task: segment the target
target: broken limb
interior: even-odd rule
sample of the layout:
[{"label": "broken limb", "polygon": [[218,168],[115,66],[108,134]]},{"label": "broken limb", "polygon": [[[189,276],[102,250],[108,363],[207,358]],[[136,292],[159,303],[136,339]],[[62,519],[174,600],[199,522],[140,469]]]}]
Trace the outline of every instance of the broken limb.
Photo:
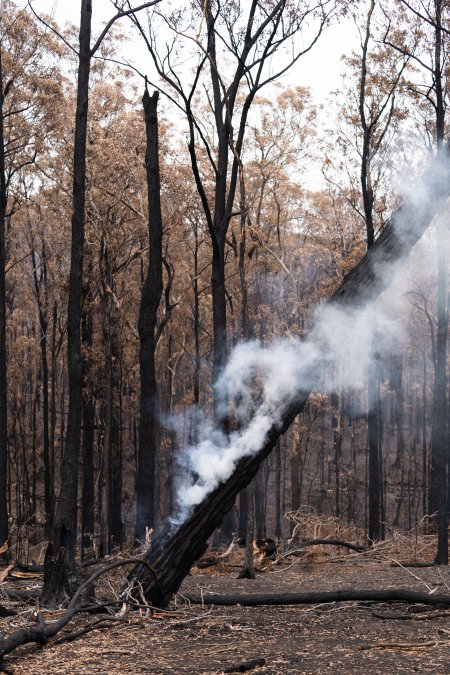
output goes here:
[{"label": "broken limb", "polygon": [[[159,587],[152,576],[142,567],[136,567],[128,577],[138,596],[142,592],[150,603],[157,606],[166,606],[195,562],[202,556],[207,547],[207,540],[232,506],[236,496],[255,476],[261,463],[271,452],[278,438],[285,433],[295,418],[303,409],[310,391],[297,392],[296,399],[289,402],[281,412],[281,417],[271,425],[258,452],[239,461],[231,476],[208,494],[178,527],[171,525],[165,527],[143,558],[158,572]],[[374,299],[392,282],[397,263],[406,257],[421,237],[435,216],[444,206],[450,194],[449,148],[444,148],[427,169],[413,194],[403,203],[386,224],[382,233],[330,299],[329,304],[339,307],[360,307]],[[311,379],[315,380],[313,371]]]}]

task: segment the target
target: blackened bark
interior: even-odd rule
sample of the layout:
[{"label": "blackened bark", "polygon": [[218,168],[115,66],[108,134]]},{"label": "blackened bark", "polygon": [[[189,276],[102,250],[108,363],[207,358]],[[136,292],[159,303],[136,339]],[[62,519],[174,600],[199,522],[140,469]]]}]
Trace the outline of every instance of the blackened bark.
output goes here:
[{"label": "blackened bark", "polygon": [[36,299],[38,308],[38,312],[40,335],[39,339],[41,354],[42,389],[43,405],[43,416],[42,420],[43,428],[43,449],[44,471],[44,503],[45,523],[47,531],[53,518],[53,509],[54,487],[52,481],[52,474],[50,456],[49,431],[49,400],[48,393],[49,375],[47,351],[47,336],[48,322],[46,312],[41,294],[41,283],[46,284],[45,261],[45,247],[43,243],[41,259],[41,273],[39,277],[37,268],[35,250],[32,248],[32,257],[33,275]]},{"label": "blackened bark", "polygon": [[249,510],[249,488],[245,487],[239,494],[239,512],[238,531],[238,535],[239,539],[245,539],[247,535],[247,525],[250,511]]},{"label": "blackened bark", "polygon": [[55,444],[56,422],[56,405],[57,389],[56,385],[57,371],[57,356],[61,347],[61,338],[58,343],[56,336],[58,316],[57,304],[54,301],[52,312],[51,350],[51,364],[50,377],[51,381],[50,392],[50,401],[49,454],[51,482],[53,493],[53,503],[54,505],[55,482]]},{"label": "blackened bark", "polygon": [[374,542],[383,538],[382,512],[382,491],[381,444],[379,398],[379,357],[376,353],[369,368],[368,379],[368,484],[369,491],[368,494],[368,536],[370,541]]},{"label": "blackened bark", "polygon": [[330,400],[333,412],[332,413],[333,443],[334,454],[335,474],[335,516],[340,518],[341,514],[340,483],[340,464],[342,452],[342,412],[341,397],[337,392],[333,392],[330,397]]},{"label": "blackened bark", "polygon": [[[68,319],[67,327],[68,345],[69,407],[64,452],[61,467],[61,480],[60,491],[56,507],[52,538],[47,549],[43,599],[48,606],[58,606],[64,599],[65,593],[58,564],[61,560],[60,549],[65,548],[69,569],[74,571],[74,550],[76,535],[77,494],[79,457],[81,435],[83,382],[81,344],[81,322],[83,287],[83,264],[84,242],[86,176],[86,147],[89,83],[91,58],[90,42],[91,30],[92,4],[91,0],[82,0],[79,39],[79,56],[73,168],[73,202],[70,276],[69,281]],[[68,587],[69,594],[75,589]]]},{"label": "blackened bark", "polygon": [[[446,376],[447,368],[446,362],[448,321],[447,294],[447,259],[446,255],[447,229],[441,218],[437,221],[438,252],[437,295],[437,324],[435,378],[433,394],[433,417],[431,447],[431,484],[436,486],[436,494],[430,489],[430,496],[437,508],[438,547],[436,557],[436,563],[444,565],[448,564],[447,501],[447,448],[446,444],[447,400]],[[442,31],[442,16],[443,4],[442,0],[435,0],[434,64],[433,81],[435,93],[436,136],[438,151],[442,148],[444,142],[445,120],[445,108],[443,78],[445,60]]]},{"label": "blackened bark", "polygon": [[404,589],[372,590],[362,590],[344,589],[333,591],[316,591],[301,593],[259,594],[246,594],[221,596],[215,593],[209,595],[204,593],[200,596],[188,595],[186,599],[190,602],[198,604],[229,606],[237,605],[246,606],[310,604],[345,602],[349,601],[395,603],[402,602],[424,604],[444,608],[450,606],[450,595],[433,595],[419,591]]},{"label": "blackened bark", "polygon": [[438,515],[438,548],[436,558],[436,564],[448,565],[447,503],[447,450],[446,439],[447,415],[446,360],[448,323],[447,306],[447,301],[446,234],[446,226],[443,222],[439,222],[437,227],[438,237],[438,309],[436,343],[436,353],[435,378],[433,392],[433,414],[431,448],[431,477],[430,494],[437,509]]},{"label": "blackened bark", "polygon": [[282,480],[281,451],[281,441],[279,437],[276,442],[275,457],[275,526],[274,530],[275,538],[281,538],[282,534],[281,516],[282,508]]},{"label": "blackened bark", "polygon": [[[220,243],[213,255],[212,262],[211,288],[212,294],[212,307],[214,334],[213,337],[213,383],[218,380],[226,362],[227,354],[227,332],[225,270],[225,250],[224,243]],[[214,397],[215,409],[215,418],[217,423],[220,424],[224,422],[223,400],[223,392],[219,398]]]},{"label": "blackened bark", "polygon": [[255,531],[256,539],[262,539],[266,538],[266,516],[265,499],[266,493],[263,478],[263,472],[264,466],[262,465],[256,475],[253,483],[254,497],[255,519]]},{"label": "blackened bark", "polygon": [[196,446],[200,439],[200,424],[201,422],[199,413],[200,397],[200,384],[201,362],[200,339],[200,297],[198,280],[199,274],[199,240],[198,223],[195,223],[194,228],[195,243],[194,256],[194,278],[193,283],[194,299],[193,316],[195,353],[194,362],[194,376],[193,380],[194,406],[194,431],[193,435]]},{"label": "blackened bark", "polygon": [[423,518],[428,513],[427,506],[428,465],[428,457],[427,434],[427,370],[425,349],[423,352],[423,371],[422,394],[422,409],[421,407],[422,423],[422,481],[423,487],[422,502]]},{"label": "blackened bark", "polygon": [[93,541],[95,522],[94,493],[94,438],[95,408],[91,369],[92,365],[91,351],[93,343],[93,315],[88,288],[88,292],[83,310],[82,323],[82,337],[84,348],[84,361],[83,365],[84,377],[84,386],[82,407],[83,433],[82,500],[81,523],[81,552],[82,558],[89,558],[94,557]]},{"label": "blackened bark", "polygon": [[140,396],[139,440],[136,473],[136,519],[135,538],[139,541],[144,537],[146,527],[153,527],[155,519],[155,471],[157,447],[157,386],[155,366],[155,352],[156,346],[155,335],[158,308],[163,288],[162,271],[162,223],[160,197],[160,183],[157,106],[159,92],[155,92],[150,98],[147,88],[143,97],[147,144],[146,151],[146,166],[149,216],[149,263],[146,278],[143,286],[139,312],[138,327],[140,342],[139,358],[141,387]]},{"label": "blackened bark", "polygon": [[6,264],[5,224],[7,203],[7,189],[5,173],[5,158],[3,112],[4,93],[1,46],[0,44],[0,178],[0,548],[7,542],[9,534],[8,519],[7,481],[8,469],[8,442],[7,399],[7,363],[6,340],[6,280],[5,276]]},{"label": "blackened bark", "polygon": [[[295,418],[303,409],[310,392],[306,391],[298,394],[295,401],[286,406],[281,418],[281,423],[271,427],[261,448],[255,456],[241,459],[232,475],[208,495],[179,527],[167,526],[145,555],[145,559],[157,572],[157,580],[141,567],[135,567],[128,580],[139,584],[148,599],[155,605],[166,605],[179,586],[193,564],[207,549],[207,541],[233,503],[237,493],[251,481],[263,461],[272,450],[278,438],[285,433]],[[450,169],[448,163],[448,149],[440,153],[423,176],[419,188],[395,213],[387,223],[382,233],[358,264],[349,274],[331,298],[331,302],[343,306],[361,306],[374,298],[391,283],[397,262],[406,257],[439,210],[443,208],[450,194]],[[419,193],[428,195],[428,199],[418,202],[414,196]]]}]

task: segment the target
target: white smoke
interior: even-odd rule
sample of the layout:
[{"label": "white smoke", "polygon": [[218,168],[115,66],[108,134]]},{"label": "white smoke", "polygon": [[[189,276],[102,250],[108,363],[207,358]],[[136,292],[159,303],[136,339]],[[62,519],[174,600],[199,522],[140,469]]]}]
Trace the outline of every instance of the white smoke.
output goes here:
[{"label": "white smoke", "polygon": [[202,421],[200,443],[186,449],[180,460],[184,469],[196,476],[194,484],[190,485],[183,481],[178,494],[180,512],[175,520],[180,521],[217,486],[231,475],[240,459],[256,454],[262,447],[271,428],[280,424],[285,412],[301,393],[316,389],[326,390],[327,386],[323,375],[331,365],[339,365],[340,385],[344,388],[363,384],[374,350],[379,348],[372,338],[374,324],[382,328],[384,349],[401,338],[401,327],[384,314],[375,301],[359,311],[348,307],[324,306],[319,310],[314,330],[307,340],[289,338],[281,339],[264,348],[255,342],[240,343],[232,352],[228,364],[216,386],[217,392],[233,396],[234,414],[240,429],[227,435],[213,426],[212,422]]},{"label": "white smoke", "polygon": [[[357,306],[325,304],[318,309],[313,329],[307,339],[283,338],[264,348],[256,342],[241,343],[235,348],[220,379],[216,384],[216,393],[222,396],[224,416],[228,411],[228,397],[233,407],[233,418],[238,422],[239,430],[226,435],[211,422],[203,420],[200,426],[200,441],[183,452],[180,462],[185,474],[178,493],[179,512],[174,521],[180,522],[212,491],[221,483],[230,477],[241,459],[258,453],[264,444],[270,429],[281,424],[284,414],[301,393],[316,390],[326,391],[328,386],[324,376],[332,365],[339,373],[340,385],[343,389],[363,385],[370,364],[374,354],[393,347],[404,338],[402,314],[408,315],[409,298],[405,299],[407,293],[418,281],[419,273],[430,273],[430,269],[411,270],[407,262],[377,260],[377,275],[389,280],[395,290],[394,313],[385,307],[386,303],[379,299]],[[412,219],[416,213],[428,213],[430,200],[440,198],[435,185],[443,180],[442,171],[449,180],[448,164],[437,163],[438,181],[429,172],[427,184],[415,189],[403,214],[402,222],[396,222],[396,236],[409,237]]]}]

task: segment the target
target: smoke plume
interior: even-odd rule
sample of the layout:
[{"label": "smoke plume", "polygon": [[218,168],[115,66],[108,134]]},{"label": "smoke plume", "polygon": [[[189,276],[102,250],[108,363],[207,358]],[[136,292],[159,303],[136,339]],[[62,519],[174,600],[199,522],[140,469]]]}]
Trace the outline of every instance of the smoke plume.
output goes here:
[{"label": "smoke plume", "polygon": [[[179,488],[179,512],[174,522],[181,522],[206,496],[231,475],[242,458],[255,455],[264,444],[269,430],[281,424],[285,413],[300,394],[314,390],[327,391],[327,377],[323,376],[333,367],[338,374],[342,389],[363,385],[374,353],[394,347],[403,337],[403,323],[399,318],[402,312],[408,313],[409,300],[405,300],[405,295],[417,281],[417,269],[413,275],[404,257],[397,252],[404,248],[408,253],[438,211],[444,206],[449,190],[450,171],[447,155],[438,157],[422,179],[419,190],[416,186],[395,215],[395,227],[391,248],[396,253],[386,257],[375,256],[367,272],[367,286],[359,284],[357,294],[348,296],[341,302],[337,292],[334,302],[325,304],[318,309],[313,328],[307,339],[282,338],[263,348],[256,342],[241,343],[235,348],[221,377],[215,386],[217,395],[222,399],[224,416],[231,401],[232,415],[238,428],[227,435],[210,421],[202,419],[200,442],[182,452],[180,460],[185,476]],[[389,284],[395,287],[395,313],[394,317],[377,296]]]}]

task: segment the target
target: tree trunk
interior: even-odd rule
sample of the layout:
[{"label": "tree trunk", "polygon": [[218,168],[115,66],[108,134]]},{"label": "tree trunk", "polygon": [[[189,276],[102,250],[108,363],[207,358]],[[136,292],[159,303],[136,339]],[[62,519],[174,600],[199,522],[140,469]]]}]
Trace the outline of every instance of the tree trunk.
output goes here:
[{"label": "tree trunk", "polygon": [[[61,486],[56,508],[52,536],[47,547],[43,599],[48,606],[58,606],[65,598],[64,585],[61,581],[64,577],[59,568],[66,558],[60,555],[60,549],[64,547],[71,574],[74,570],[74,550],[76,538],[76,525],[78,473],[82,416],[82,399],[83,387],[81,341],[81,322],[83,287],[83,269],[86,175],[86,142],[91,54],[90,47],[92,4],[91,0],[82,0],[79,39],[79,56],[73,168],[73,198],[72,231],[67,330],[68,334],[68,348],[69,404],[64,454],[61,466]],[[69,582],[68,591],[70,595],[75,590]]]},{"label": "tree trunk", "polygon": [[[82,490],[81,533],[81,552],[82,558],[89,558],[94,557],[94,548],[93,543],[95,523],[94,492],[94,438],[95,408],[91,369],[92,365],[90,356],[86,356],[84,361],[85,389],[83,396],[83,445]],[[83,343],[89,355],[93,342],[93,317],[89,299],[85,298],[88,305],[83,312],[82,331]]]},{"label": "tree trunk", "polygon": [[282,505],[282,477],[281,454],[281,439],[278,439],[276,444],[275,465],[275,528],[274,530],[275,538],[281,539],[282,533],[281,515]]},{"label": "tree trunk", "polygon": [[136,518],[135,537],[138,542],[145,536],[146,527],[153,527],[155,519],[155,475],[158,433],[157,428],[157,386],[155,366],[155,352],[156,348],[155,335],[157,320],[157,313],[163,288],[162,271],[162,222],[160,200],[160,183],[157,109],[158,91],[150,97],[146,89],[143,98],[147,141],[146,154],[146,162],[149,220],[148,219],[150,248],[147,275],[143,286],[139,312],[138,327],[140,342],[139,358],[141,387],[140,396],[139,440],[136,473]]},{"label": "tree trunk", "polygon": [[[7,202],[7,190],[5,172],[5,155],[4,140],[3,107],[4,92],[1,45],[0,46],[0,183],[0,549],[8,540],[9,532],[8,521],[7,477],[8,473],[8,438],[7,405],[7,364],[6,341],[6,281],[5,276],[6,258],[5,226]],[[0,554],[0,558],[7,557],[7,554]]]},{"label": "tree trunk", "polygon": [[[133,581],[139,594],[140,584],[147,599],[155,605],[166,605],[179,586],[193,564],[207,549],[207,541],[233,503],[237,493],[252,480],[263,460],[269,455],[277,440],[289,427],[306,403],[309,391],[297,395],[297,400],[287,405],[281,416],[281,424],[274,424],[268,432],[265,441],[256,455],[241,459],[232,475],[216,488],[199,504],[179,527],[167,526],[145,555],[145,559],[156,572],[156,578],[146,567],[138,566],[130,573],[129,581]],[[444,205],[450,193],[450,169],[448,163],[448,151],[441,152],[423,176],[419,188],[394,214],[379,237],[333,295],[331,302],[341,305],[361,306],[372,300],[390,284],[399,260],[404,259],[421,236],[435,215]],[[427,199],[417,200],[416,194],[427,195]]]},{"label": "tree trunk", "polygon": [[439,219],[437,227],[438,239],[438,294],[435,379],[433,393],[433,414],[431,448],[431,478],[430,495],[433,506],[437,507],[438,517],[438,548],[436,558],[437,564],[448,565],[447,503],[447,451],[446,438],[447,410],[447,393],[446,360],[448,321],[447,306],[446,229],[443,219]]},{"label": "tree trunk", "polygon": [[47,529],[52,521],[53,515],[53,500],[54,488],[52,482],[52,475],[50,457],[49,432],[49,416],[48,377],[47,338],[48,321],[46,314],[46,307],[44,309],[41,294],[41,284],[43,281],[46,285],[45,262],[46,253],[44,243],[43,245],[41,259],[41,264],[44,268],[41,272],[41,277],[38,279],[35,250],[32,247],[32,255],[33,275],[36,299],[38,308],[38,312],[40,335],[39,340],[41,351],[42,392],[43,398],[43,449],[44,471],[44,502],[45,524]]},{"label": "tree trunk", "polygon": [[379,387],[379,356],[375,354],[369,368],[368,381],[368,484],[369,491],[368,498],[368,536],[370,541],[374,542],[383,539],[382,512],[382,487],[381,448],[380,417],[379,404],[380,404]]}]

